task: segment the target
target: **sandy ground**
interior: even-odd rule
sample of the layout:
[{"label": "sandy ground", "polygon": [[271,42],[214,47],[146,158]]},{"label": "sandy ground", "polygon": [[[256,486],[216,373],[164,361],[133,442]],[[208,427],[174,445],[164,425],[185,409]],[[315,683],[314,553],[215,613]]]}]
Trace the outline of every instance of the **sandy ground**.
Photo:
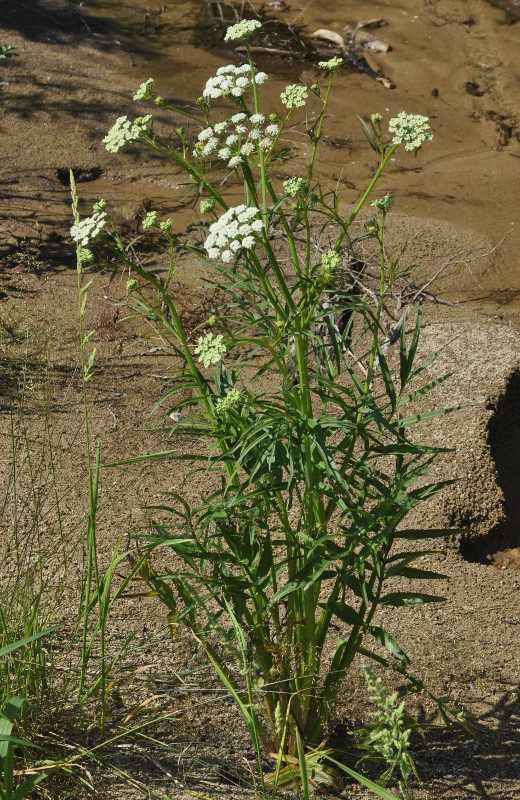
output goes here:
[{"label": "sandy ground", "polygon": [[[425,280],[447,264],[431,292],[457,305],[427,305],[421,346],[424,357],[448,343],[435,369],[458,373],[434,394],[437,406],[467,404],[472,407],[437,422],[428,429],[430,440],[458,448],[439,465],[444,474],[462,479],[422,515],[423,526],[451,525],[468,529],[464,542],[445,540],[434,566],[451,577],[440,589],[448,602],[384,620],[410,650],[416,674],[427,675],[432,689],[466,701],[482,720],[482,735],[476,742],[456,732],[431,733],[414,753],[423,784],[416,792],[417,800],[513,800],[520,792],[519,616],[520,472],[519,240],[520,132],[520,24],[515,24],[516,3],[490,5],[480,0],[431,0],[418,8],[414,1],[340,4],[327,1],[293,6],[284,14],[311,32],[319,28],[341,31],[344,24],[381,16],[388,24],[377,32],[393,46],[390,52],[373,56],[381,71],[395,83],[393,91],[354,69],[341,71],[330,111],[328,142],[320,150],[318,170],[324,181],[343,181],[345,208],[357,199],[374,166],[354,115],[381,111],[387,118],[402,109],[430,115],[436,138],[416,156],[400,154],[381,183],[381,191],[394,191],[397,201],[388,239],[395,252],[412,236],[406,263],[420,262]],[[229,59],[229,53],[196,46],[200,4],[182,1],[159,7],[127,2],[71,3],[66,0],[28,0],[0,5],[0,38],[19,47],[17,59],[0,62],[0,137],[0,313],[2,358],[0,436],[8,444],[14,391],[26,375],[27,434],[35,451],[44,451],[43,408],[48,407],[58,460],[64,524],[76,523],[85,510],[84,452],[77,373],[77,285],[70,239],[69,168],[75,168],[84,213],[102,195],[127,227],[136,228],[145,208],[170,209],[178,192],[179,176],[163,163],[134,150],[109,155],[100,141],[117,116],[137,113],[130,97],[141,82],[154,75],[158,91],[170,100],[193,100],[208,76]],[[124,285],[100,275],[90,293],[89,316],[99,350],[97,374],[90,385],[92,434],[107,462],[171,446],[171,439],[152,430],[159,417],[149,414],[160,393],[169,355],[138,339],[134,323],[122,323]],[[198,677],[184,693],[177,685],[160,696],[175,721],[156,730],[170,748],[167,755],[150,750],[162,769],[144,753],[112,753],[119,766],[157,793],[184,799],[189,789],[216,796],[247,797],[250,791],[235,784],[251,753],[231,704],[218,698],[209,677]],[[164,463],[155,471],[144,465],[104,473],[99,554],[108,559],[120,537],[149,519],[143,507],[179,482],[176,471]],[[361,720],[365,701],[357,672],[340,699],[331,724],[336,740]],[[261,66],[272,75],[266,89],[273,104],[287,81],[316,79],[313,65],[267,59]],[[199,274],[185,273],[177,286],[179,303],[194,324],[205,305]],[[157,683],[185,666],[187,648],[180,639],[176,648],[163,643],[161,666],[152,648],[139,657],[154,659]],[[127,601],[118,612],[123,627],[137,617],[150,628],[158,612],[149,601]],[[142,797],[143,793],[103,774],[98,776],[104,797]],[[166,131],[173,121],[160,111],[156,125]],[[177,210],[174,223],[180,230],[190,215]],[[0,468],[7,482],[10,466],[7,457]],[[304,137],[295,129],[292,139],[300,145]],[[52,519],[45,534],[52,540]]]}]

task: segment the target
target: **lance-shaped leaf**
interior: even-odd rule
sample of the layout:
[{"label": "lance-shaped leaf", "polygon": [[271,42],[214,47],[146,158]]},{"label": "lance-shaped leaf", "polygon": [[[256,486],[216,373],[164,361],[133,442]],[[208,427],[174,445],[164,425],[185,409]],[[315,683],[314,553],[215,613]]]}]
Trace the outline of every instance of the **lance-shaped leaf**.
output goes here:
[{"label": "lance-shaped leaf", "polygon": [[390,593],[382,597],[379,601],[381,605],[389,605],[399,607],[409,605],[417,605],[435,602],[444,602],[446,598],[443,597],[420,593],[404,592],[397,592],[395,593]]}]

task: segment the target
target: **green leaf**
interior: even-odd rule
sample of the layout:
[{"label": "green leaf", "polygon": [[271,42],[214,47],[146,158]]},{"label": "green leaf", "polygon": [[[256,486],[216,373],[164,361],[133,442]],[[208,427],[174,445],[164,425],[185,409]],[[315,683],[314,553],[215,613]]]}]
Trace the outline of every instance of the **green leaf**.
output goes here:
[{"label": "green leaf", "polygon": [[60,626],[54,626],[54,627],[46,629],[23,639],[17,641],[9,645],[0,648],[0,657],[6,655],[14,650],[18,649],[31,642],[41,638],[55,631],[59,630]]},{"label": "green leaf", "polygon": [[403,565],[398,565],[392,567],[387,571],[386,576],[389,577],[399,575],[412,579],[437,580],[446,580],[450,578],[447,575],[431,571],[410,567]]},{"label": "green leaf", "polygon": [[378,342],[378,351],[379,365],[387,394],[390,401],[392,414],[396,407],[396,394],[390,371],[385,357],[381,348]]},{"label": "green leaf", "polygon": [[396,532],[396,539],[403,539],[413,541],[423,539],[436,538],[452,536],[466,533],[465,529],[404,529]]},{"label": "green leaf", "polygon": [[473,407],[473,404],[467,404],[461,406],[451,407],[434,411],[421,413],[416,415],[404,418],[399,420],[399,425],[403,427],[407,427],[422,421],[433,419],[453,412]]},{"label": "green leaf", "polygon": [[409,659],[402,649],[386,630],[378,626],[371,626],[369,630],[374,639],[396,658],[406,664],[410,663]]},{"label": "green leaf", "polygon": [[424,395],[447,380],[449,378],[458,373],[457,369],[430,382],[419,389],[405,396],[400,398],[397,407],[413,402],[420,397]]},{"label": "green leaf", "polygon": [[24,800],[29,794],[36,785],[47,777],[45,773],[32,776],[28,779],[16,789],[10,800]]},{"label": "green leaf", "polygon": [[387,564],[398,562],[404,566],[419,558],[432,555],[440,555],[444,552],[440,550],[428,550],[424,551],[417,551],[399,552],[388,558]]},{"label": "green leaf", "polygon": [[415,357],[420,334],[422,315],[422,302],[420,302],[418,308],[416,321],[414,331],[408,352],[406,348],[406,326],[404,323],[401,327],[400,350],[400,370],[401,394],[408,381],[412,368]]},{"label": "green leaf", "polygon": [[342,763],[327,755],[327,760],[334,764],[343,771],[367,788],[374,792],[382,800],[400,800],[400,798],[383,787],[375,783],[356,771],[346,766]]},{"label": "green leaf", "polygon": [[324,604],[319,604],[321,608],[332,610],[335,615],[342,621],[349,625],[356,626],[361,626],[365,623],[363,617],[349,605],[332,601]]},{"label": "green leaf", "polygon": [[401,592],[397,593],[389,593],[380,599],[380,605],[389,605],[397,607],[411,605],[416,605],[437,602],[444,602],[446,598],[427,594],[406,592]]}]

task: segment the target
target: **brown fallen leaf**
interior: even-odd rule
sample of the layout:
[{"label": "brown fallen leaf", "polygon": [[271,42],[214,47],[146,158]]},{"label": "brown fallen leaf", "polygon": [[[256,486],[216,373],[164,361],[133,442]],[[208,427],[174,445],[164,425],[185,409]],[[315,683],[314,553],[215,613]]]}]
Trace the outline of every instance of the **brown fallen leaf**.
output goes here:
[{"label": "brown fallen leaf", "polygon": [[372,35],[361,30],[360,30],[359,24],[355,27],[347,24],[344,29],[347,39],[350,39],[354,42],[361,45],[366,48],[379,52],[387,52],[391,50],[390,44]]},{"label": "brown fallen leaf", "polygon": [[387,22],[382,18],[372,18],[372,19],[361,21],[357,24],[359,28],[376,28],[386,26]]},{"label": "brown fallen leaf", "polygon": [[346,49],[346,44],[342,36],[335,32],[328,29],[317,29],[314,33],[310,34],[310,37],[320,39],[335,44],[342,49]]},{"label": "brown fallen leaf", "polygon": [[519,547],[497,552],[487,557],[492,565],[500,569],[513,568],[520,569],[520,546]]},{"label": "brown fallen leaf", "polygon": [[395,84],[388,78],[384,76],[381,76],[376,78],[376,80],[382,83],[385,88],[389,89],[393,89],[395,88]]}]

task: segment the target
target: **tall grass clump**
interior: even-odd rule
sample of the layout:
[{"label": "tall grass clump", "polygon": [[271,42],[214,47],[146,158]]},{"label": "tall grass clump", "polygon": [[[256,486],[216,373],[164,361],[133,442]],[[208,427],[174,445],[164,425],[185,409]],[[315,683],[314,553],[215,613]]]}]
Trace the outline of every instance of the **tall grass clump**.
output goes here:
[{"label": "tall grass clump", "polygon": [[[72,236],[84,250],[105,230],[111,265],[128,271],[133,308],[172,346],[172,375],[162,400],[170,435],[183,446],[141,458],[187,464],[187,478],[162,506],[153,534],[141,541],[140,577],[165,607],[172,627],[182,622],[191,632],[236,703],[254,743],[264,786],[296,786],[305,797],[315,784],[336,782],[332,752],[325,747],[327,717],[357,655],[402,672],[408,685],[421,686],[407,675],[409,658],[391,633],[374,620],[378,609],[438,602],[443,598],[413,590],[413,581],[445,577],[414,565],[428,551],[416,544],[446,532],[406,526],[407,515],[452,482],[427,479],[440,448],[418,443],[410,433],[420,420],[431,419],[444,411],[416,414],[411,406],[445,378],[420,383],[427,364],[415,363],[421,327],[420,307],[407,334],[405,313],[389,331],[386,303],[399,279],[399,265],[387,257],[384,232],[393,197],[372,198],[384,169],[398,149],[414,150],[432,138],[426,117],[402,112],[389,122],[387,135],[379,113],[362,124],[379,163],[365,192],[348,215],[341,214],[338,191],[324,191],[313,177],[332,85],[342,59],[320,62],[324,81],[286,86],[277,109],[263,109],[261,86],[269,77],[255,68],[247,40],[259,23],[245,20],[227,31],[227,40],[241,40],[247,52],[247,63],[220,67],[193,108],[173,107],[155,94],[151,78],[139,88],[133,100],[150,100],[187,118],[190,131],[178,126],[174,144],[156,135],[152,116],[119,118],[103,142],[112,153],[129,143],[141,143],[185,172],[203,219],[185,235],[174,233],[172,221],[151,210],[143,221],[143,236],[154,236],[164,247],[169,267],[161,279],[136,255],[140,237],[124,242],[103,200],[96,204],[93,215],[74,224]],[[182,322],[171,279],[186,262],[213,266],[214,312],[201,324],[196,344]],[[279,184],[272,173],[286,168],[290,154],[283,146],[285,133],[311,100],[320,109],[309,127],[308,167]],[[188,492],[188,478],[199,471],[207,477],[207,492],[196,502]],[[173,553],[175,569],[159,571],[154,554]],[[229,103],[230,110],[215,121],[212,100]],[[275,757],[272,775],[263,775],[265,753]],[[364,226],[353,224],[367,207],[371,215]],[[243,202],[231,206],[227,200],[241,189]],[[359,248],[375,253],[375,262],[358,256]],[[394,340],[399,353],[393,364],[387,356]],[[395,588],[394,577],[411,582],[405,590]],[[362,779],[383,798],[390,792]]]}]

